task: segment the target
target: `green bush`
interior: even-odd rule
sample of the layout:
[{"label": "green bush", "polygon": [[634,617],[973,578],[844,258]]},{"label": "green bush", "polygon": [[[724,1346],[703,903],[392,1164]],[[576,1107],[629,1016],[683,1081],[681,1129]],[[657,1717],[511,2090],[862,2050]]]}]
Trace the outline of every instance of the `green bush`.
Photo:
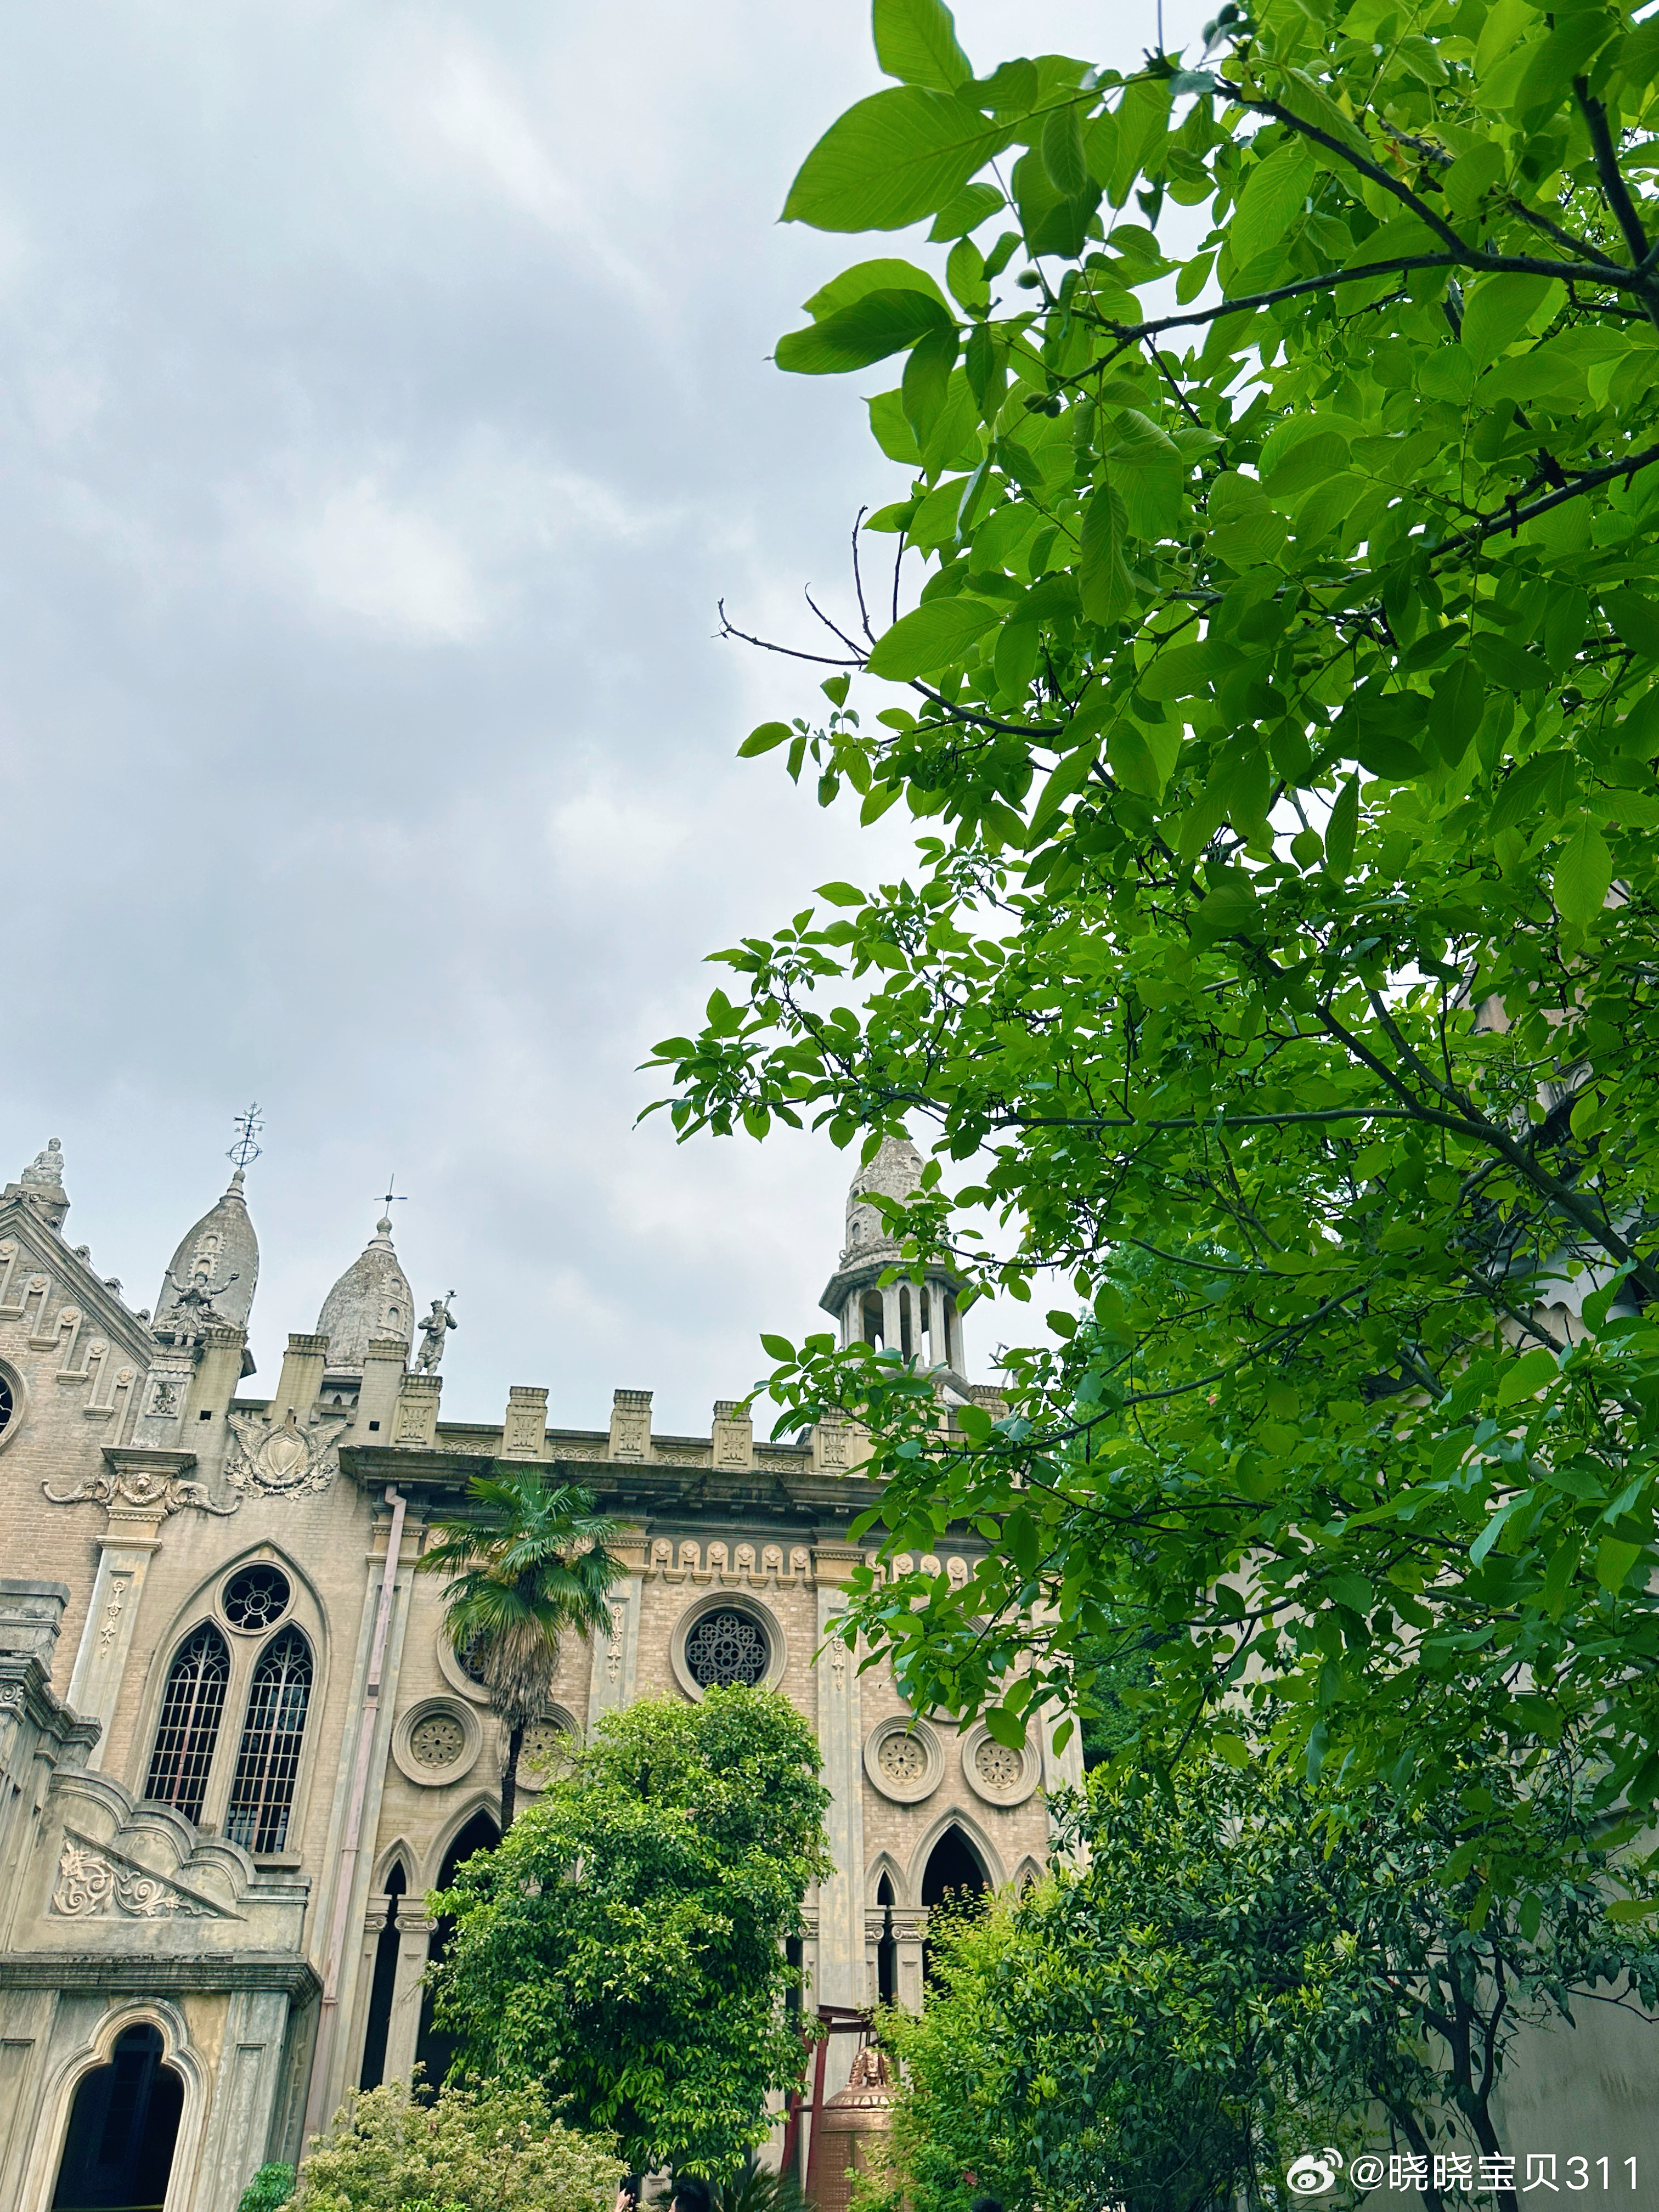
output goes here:
[{"label": "green bush", "polygon": [[252,2177],[239,2200],[238,2212],[276,2212],[291,2203],[295,2185],[295,2168],[279,2160],[264,2163]]},{"label": "green bush", "polygon": [[551,2118],[545,2097],[537,2087],[491,2085],[477,2090],[444,2086],[431,2103],[417,2101],[403,2084],[377,2087],[343,2109],[301,2165],[295,2212],[611,2212],[623,2165],[607,2141],[580,2134]]}]

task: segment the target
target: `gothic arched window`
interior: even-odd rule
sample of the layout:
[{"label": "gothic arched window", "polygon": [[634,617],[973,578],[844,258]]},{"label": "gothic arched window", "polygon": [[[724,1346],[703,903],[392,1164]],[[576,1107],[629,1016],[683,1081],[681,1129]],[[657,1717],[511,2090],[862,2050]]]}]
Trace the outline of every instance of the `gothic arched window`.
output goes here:
[{"label": "gothic arched window", "polygon": [[269,1645],[254,1668],[226,1824],[227,1836],[254,1853],[276,1853],[285,1846],[313,1670],[310,1649],[297,1628],[289,1628]]},{"label": "gothic arched window", "polygon": [[219,1630],[210,1622],[197,1629],[179,1650],[168,1674],[144,1791],[145,1799],[170,1805],[189,1820],[198,1819],[219,1730],[229,1670],[228,1650]]}]

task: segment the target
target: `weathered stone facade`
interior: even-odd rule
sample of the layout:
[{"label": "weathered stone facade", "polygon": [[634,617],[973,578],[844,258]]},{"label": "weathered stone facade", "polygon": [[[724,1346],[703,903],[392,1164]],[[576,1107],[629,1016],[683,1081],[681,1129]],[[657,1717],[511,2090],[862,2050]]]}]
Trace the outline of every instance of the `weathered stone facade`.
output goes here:
[{"label": "weathered stone facade", "polygon": [[[1075,1775],[1075,1752],[1010,1754],[975,1731],[908,1714],[888,1675],[822,1644],[860,1553],[848,1532],[869,1499],[854,1428],[828,1424],[796,1444],[758,1443],[732,1401],[716,1401],[709,1437],[655,1435],[648,1390],[618,1389],[607,1431],[549,1426],[545,1390],[514,1387],[497,1423],[447,1419],[439,1374],[409,1370],[417,1310],[385,1221],[325,1300],[315,1330],[292,1335],[271,1396],[241,1396],[258,1253],[240,1172],[173,1256],[151,1324],[65,1240],[62,1159],[54,1145],[0,1197],[0,2207],[48,2212],[70,2143],[125,2080],[152,2148],[175,2124],[166,2212],[228,2212],[263,2159],[289,2156],[352,2087],[442,2057],[422,2019],[421,1979],[433,1936],[422,1902],[464,1850],[494,1834],[501,1741],[484,1696],[441,1632],[441,1583],[414,1573],[430,1519],[492,1462],[543,1462],[586,1483],[623,1528],[613,1638],[564,1650],[544,1745],[643,1695],[696,1696],[709,1636],[721,1635],[811,1721],[822,1746],[836,1871],[811,1901],[805,1963],[817,2002],[860,2008],[881,1991],[918,2001],[926,1902],[966,1869],[999,1884],[1039,1865],[1046,1845],[1045,1785]],[[863,1190],[902,1194],[921,1164],[894,1146],[855,1187],[830,1310],[935,1367],[945,1402],[968,1391],[952,1284],[939,1276],[912,1310],[877,1285],[891,1250]],[[963,1576],[975,1540],[951,1531],[939,1570]]]}]

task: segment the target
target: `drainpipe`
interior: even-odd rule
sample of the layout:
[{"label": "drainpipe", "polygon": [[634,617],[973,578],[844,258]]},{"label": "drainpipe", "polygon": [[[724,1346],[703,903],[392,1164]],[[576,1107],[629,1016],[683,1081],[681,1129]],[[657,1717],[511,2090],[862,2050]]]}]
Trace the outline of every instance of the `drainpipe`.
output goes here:
[{"label": "drainpipe", "polygon": [[317,2039],[313,2051],[301,2148],[327,2124],[328,2084],[338,2025],[339,1984],[357,1861],[370,1762],[379,1711],[382,1668],[408,1500],[389,1485],[384,1495],[392,1515],[371,1648],[363,1707],[361,1717],[350,1799],[340,1850]]}]

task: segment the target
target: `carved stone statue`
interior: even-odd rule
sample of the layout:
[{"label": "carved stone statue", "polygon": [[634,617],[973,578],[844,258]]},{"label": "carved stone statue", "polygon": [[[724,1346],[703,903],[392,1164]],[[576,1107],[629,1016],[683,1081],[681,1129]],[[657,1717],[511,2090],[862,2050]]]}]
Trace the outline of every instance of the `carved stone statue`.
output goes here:
[{"label": "carved stone statue", "polygon": [[444,1352],[447,1334],[459,1326],[449,1310],[447,1300],[454,1296],[453,1290],[443,1298],[433,1299],[429,1315],[421,1324],[422,1343],[416,1363],[416,1373],[436,1372]]},{"label": "carved stone statue", "polygon": [[59,1138],[52,1137],[47,1146],[23,1171],[21,1180],[25,1188],[46,1189],[62,1194],[64,1160]]}]

